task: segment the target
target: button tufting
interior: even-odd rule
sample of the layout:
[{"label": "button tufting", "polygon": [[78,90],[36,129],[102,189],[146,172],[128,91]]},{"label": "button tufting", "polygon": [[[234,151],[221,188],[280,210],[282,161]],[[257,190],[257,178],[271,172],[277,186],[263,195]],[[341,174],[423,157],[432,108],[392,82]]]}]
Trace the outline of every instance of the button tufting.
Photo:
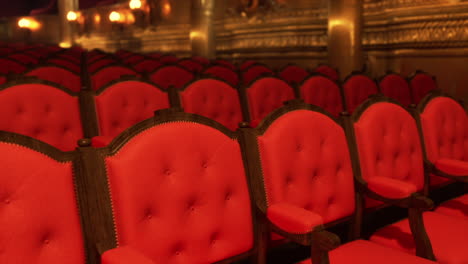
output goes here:
[{"label": "button tufting", "polygon": [[301,144],[297,144],[296,146],[296,150],[297,152],[301,152],[303,148]]},{"label": "button tufting", "polygon": [[5,204],[10,204],[10,202],[11,202],[9,198],[6,198],[4,201]]},{"label": "button tufting", "polygon": [[166,175],[171,175],[172,172],[168,169],[165,169],[163,173]]},{"label": "button tufting", "polygon": [[231,199],[232,193],[229,191],[227,191],[225,195],[225,200],[229,201]]},{"label": "button tufting", "polygon": [[21,114],[24,113],[24,108],[20,106],[18,106],[17,110],[17,114]]},{"label": "button tufting", "polygon": [[202,167],[206,169],[208,167],[207,162],[202,162]]},{"label": "button tufting", "polygon": [[329,205],[333,203],[334,203],[334,197],[329,197],[328,199],[328,203]]},{"label": "button tufting", "polygon": [[46,106],[45,104],[44,110],[46,113],[50,113],[51,111],[51,107],[48,103]]}]

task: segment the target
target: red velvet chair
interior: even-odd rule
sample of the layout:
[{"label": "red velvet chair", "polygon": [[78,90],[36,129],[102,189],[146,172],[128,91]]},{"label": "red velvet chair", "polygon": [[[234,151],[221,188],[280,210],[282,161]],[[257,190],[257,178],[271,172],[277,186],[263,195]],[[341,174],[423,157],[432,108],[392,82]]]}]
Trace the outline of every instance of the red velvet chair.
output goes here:
[{"label": "red velvet chair", "polygon": [[[433,206],[432,202],[421,194],[425,186],[425,174],[422,150],[417,125],[415,120],[410,113],[397,103],[385,98],[374,98],[361,105],[352,116],[352,129],[355,141],[351,144],[355,146],[359,157],[360,173],[356,176],[362,194],[387,203],[409,208],[409,220],[405,219],[380,229],[371,236],[371,241],[412,254],[431,256],[429,249],[433,249],[433,255],[439,263],[451,264],[468,262],[466,251],[468,247],[468,220],[427,211]],[[420,238],[416,244],[410,233],[418,233],[413,237]]]},{"label": "red velvet chair", "polygon": [[338,70],[334,68],[331,66],[324,64],[320,64],[314,71],[324,75],[327,76],[333,80],[337,81],[340,79]]},{"label": "red velvet chair", "polygon": [[81,225],[80,212],[75,191],[75,184],[76,170],[72,167],[77,156],[64,153],[44,143],[22,135],[0,131],[0,153],[2,153],[0,160],[0,176],[2,211],[0,218],[0,242],[1,248],[0,263],[58,263],[81,264],[93,262],[86,261],[85,246]]},{"label": "red velvet chair", "polygon": [[204,75],[206,75],[219,78],[227,82],[233,86],[238,88],[239,82],[239,76],[237,72],[227,67],[220,65],[212,65],[214,66],[207,67],[203,72]]},{"label": "red velvet chair", "polygon": [[179,91],[180,103],[185,112],[196,114],[210,118],[225,126],[231,130],[235,131],[243,118],[238,92],[239,91],[224,81],[210,78],[204,78],[190,83]]},{"label": "red velvet chair", "polygon": [[122,59],[123,63],[127,65],[131,66],[140,62],[146,59],[147,58],[143,55],[139,54],[133,54],[129,56]]},{"label": "red velvet chair", "polygon": [[290,65],[285,66],[282,70],[279,71],[279,77],[281,78],[293,86],[296,86],[303,82],[310,74],[307,70],[299,66],[290,64],[292,65]]},{"label": "red velvet chair", "polygon": [[212,65],[217,65],[224,66],[234,71],[238,70],[237,69],[235,65],[231,62],[227,60],[221,59],[217,59],[212,62]]},{"label": "red velvet chair", "polygon": [[48,81],[65,87],[69,89],[74,92],[79,92],[81,89],[81,76],[78,75],[63,67],[52,65],[42,65],[30,70],[23,75],[28,76],[32,76],[42,80]]},{"label": "red velvet chair", "polygon": [[254,191],[256,203],[266,219],[269,229],[297,243],[310,246],[312,259],[300,262],[304,264],[319,263],[343,264],[352,263],[366,264],[381,263],[434,263],[423,259],[383,247],[365,240],[352,241],[341,246],[339,237],[325,229],[352,218],[355,208],[353,170],[344,129],[333,118],[319,108],[305,104],[290,104],[270,114],[256,129],[242,128],[242,144],[252,186],[257,186]]},{"label": "red velvet chair", "polygon": [[[416,117],[418,118],[424,143],[427,158],[426,163],[433,173],[431,174],[430,183],[433,188],[445,183],[455,182],[453,181],[467,182],[468,176],[468,117],[464,108],[459,102],[452,98],[441,94],[433,93],[422,100],[419,105]],[[441,204],[435,211],[445,214],[468,218],[468,195],[464,195]]]},{"label": "red velvet chair", "polygon": [[409,77],[409,82],[411,91],[412,99],[412,103],[417,104],[431,91],[438,90],[436,78],[433,76],[425,72],[421,71],[417,71]]},{"label": "red velvet chair", "polygon": [[252,127],[256,127],[264,117],[274,110],[282,106],[283,102],[291,100],[295,98],[294,89],[283,80],[273,77],[262,77],[253,82],[248,88],[241,88],[240,93],[241,91],[242,106],[244,109],[244,120],[249,121]]},{"label": "red velvet chair", "polygon": [[194,73],[198,73],[202,71],[204,67],[204,65],[200,63],[195,60],[191,59],[182,59],[178,61],[177,60],[177,65],[181,66],[189,70]]},{"label": "red velvet chair", "polygon": [[60,58],[56,57],[51,58],[46,60],[46,64],[51,64],[59,66],[66,68],[71,71],[75,73],[79,73],[81,72],[81,68],[80,65],[65,59]]},{"label": "red velvet chair", "polygon": [[194,74],[186,69],[181,67],[177,65],[168,65],[160,67],[151,73],[149,75],[150,80],[157,85],[162,88],[167,89],[172,86],[178,89],[181,88],[195,78]]},{"label": "red velvet chair", "polygon": [[202,65],[205,66],[206,66],[210,65],[210,61],[209,59],[202,56],[192,56],[190,59],[197,62]]},{"label": "red velvet chair", "polygon": [[116,60],[112,58],[106,58],[108,57],[104,58],[103,58],[89,64],[87,68],[88,68],[88,72],[92,74],[99,71],[100,70],[105,67],[109,67],[109,66],[118,64],[120,63]]},{"label": "red velvet chair", "polygon": [[159,61],[160,61],[164,64],[174,64],[178,62],[176,61],[180,60],[174,55],[164,55],[160,57],[159,56]]},{"label": "red velvet chair", "polygon": [[140,61],[134,65],[133,66],[133,67],[137,72],[142,73],[149,73],[164,65],[161,62],[155,59],[146,59],[141,61]]},{"label": "red velvet chair", "polygon": [[379,82],[380,92],[386,96],[392,98],[396,100],[405,106],[409,106],[411,103],[411,94],[409,86],[407,80],[400,75],[395,73],[389,73],[381,78]]},{"label": "red velvet chair", "polygon": [[241,63],[240,62],[239,70],[243,71],[253,65],[258,63],[257,61],[253,60],[246,60]]},{"label": "red velvet chair", "polygon": [[97,90],[111,82],[119,79],[124,76],[139,76],[139,74],[130,68],[124,67],[126,66],[114,65],[109,65],[111,66],[106,66],[103,68],[92,74],[90,78],[91,80],[91,85],[93,90]]},{"label": "red velvet chair", "polygon": [[229,263],[255,253],[253,217],[248,186],[239,145],[236,139],[236,134],[213,121],[200,116],[173,112],[165,110],[155,114],[157,118],[148,120],[129,130],[127,134],[119,136],[102,154],[106,169],[110,192],[118,247],[102,254],[102,264],[111,264],[122,263],[129,255],[138,256],[138,262],[124,262],[128,263],[185,263]]},{"label": "red velvet chair", "polygon": [[87,53],[87,60],[88,64],[91,64],[95,62],[108,56],[109,55],[101,51],[99,51],[94,50]]},{"label": "red velvet chair", "polygon": [[363,74],[359,73],[353,73],[346,78],[343,85],[343,94],[348,112],[351,113],[362,103],[372,95],[379,93],[377,85],[374,80]]},{"label": "red velvet chair", "polygon": [[315,74],[305,80],[299,87],[300,98],[302,98],[306,103],[318,106],[324,109],[336,117],[344,110],[343,103],[343,99],[339,85],[331,79],[323,75]]},{"label": "red velvet chair", "polygon": [[20,74],[26,71],[27,69],[27,67],[23,64],[17,61],[11,59],[5,58],[0,58],[0,74],[8,74],[12,73],[16,74]]},{"label": "red velvet chair", "polygon": [[71,151],[75,149],[77,140],[83,137],[83,132],[81,124],[79,103],[77,94],[68,90],[44,84],[39,81],[36,83],[18,81],[2,86],[0,92],[0,130],[18,133],[43,141],[63,151]]},{"label": "red velvet chair", "polygon": [[95,100],[96,112],[99,130],[99,136],[93,138],[93,146],[102,147],[110,143],[115,137],[126,129],[137,123],[153,116],[155,110],[169,108],[169,101],[167,92],[158,87],[153,84],[134,79],[127,78],[127,79],[113,83],[96,91]]},{"label": "red velvet chair", "polygon": [[245,69],[241,74],[242,79],[244,85],[249,85],[256,79],[261,77],[262,76],[274,76],[275,74],[276,73],[265,65],[259,64],[257,63]]},{"label": "red velvet chair", "polygon": [[8,54],[7,58],[12,59],[16,61],[20,62],[26,65],[31,64],[36,64],[40,61],[38,59],[30,55],[23,52],[18,52],[20,53]]}]

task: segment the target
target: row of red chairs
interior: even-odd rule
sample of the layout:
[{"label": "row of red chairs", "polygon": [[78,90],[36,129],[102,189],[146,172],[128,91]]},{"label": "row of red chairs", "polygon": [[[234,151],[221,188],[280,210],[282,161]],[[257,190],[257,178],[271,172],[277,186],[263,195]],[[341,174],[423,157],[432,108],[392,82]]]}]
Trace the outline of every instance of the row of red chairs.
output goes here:
[{"label": "row of red chairs", "polygon": [[[464,108],[453,98],[435,93],[427,96],[412,113],[393,100],[379,96],[373,97],[357,108],[351,116],[343,115],[339,120],[317,107],[294,101],[268,115],[255,129],[244,123],[235,133],[211,119],[166,108],[123,133],[107,147],[98,149],[90,147],[90,139],[82,139],[76,151],[64,153],[35,139],[0,131],[2,203],[0,242],[2,263],[104,263],[229,263],[250,257],[253,263],[265,263],[265,252],[272,233],[302,245],[310,246],[311,258],[300,263],[330,263],[391,264],[398,263],[425,264],[433,263],[458,264],[467,262],[468,232],[467,194],[436,206],[428,197],[429,193],[440,185],[440,179],[452,182],[466,182],[468,173],[467,157],[468,119]],[[364,208],[378,209],[390,205],[408,209],[408,217],[378,230],[367,240],[362,239],[361,232],[366,226]],[[340,238],[328,230],[342,222],[351,223],[350,241],[340,246]],[[369,201],[378,201],[381,206],[375,207]]]}]

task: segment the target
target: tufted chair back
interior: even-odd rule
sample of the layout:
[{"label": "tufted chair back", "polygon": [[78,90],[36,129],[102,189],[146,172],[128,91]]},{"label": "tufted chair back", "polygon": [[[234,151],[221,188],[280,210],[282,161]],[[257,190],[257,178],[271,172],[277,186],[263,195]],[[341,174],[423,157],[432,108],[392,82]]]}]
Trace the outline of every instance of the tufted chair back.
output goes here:
[{"label": "tufted chair back", "polygon": [[242,75],[243,83],[244,85],[248,85],[256,79],[263,75],[269,75],[273,76],[275,74],[273,70],[264,65],[258,64],[256,64],[249,67],[243,71]]},{"label": "tufted chair back", "polygon": [[155,110],[169,108],[169,100],[166,92],[151,84],[135,80],[128,80],[113,84],[99,91],[95,98],[96,108],[99,127],[101,136],[105,136],[113,138],[129,127],[141,121],[153,116]]},{"label": "tufted chair back", "polygon": [[343,85],[343,92],[348,113],[351,113],[362,103],[372,95],[378,93],[378,88],[376,84],[372,79],[365,75],[361,74],[353,74],[346,79]]},{"label": "tufted chair back", "polygon": [[78,98],[71,94],[58,88],[42,84],[32,83],[30,84],[21,84],[10,86],[0,90],[0,112],[2,116],[0,119],[0,130],[13,132],[29,136],[38,139],[51,145],[63,151],[71,151],[75,149],[77,140],[83,137]]},{"label": "tufted chair back", "polygon": [[181,100],[182,106],[185,112],[201,115],[212,119],[222,124],[233,131],[236,130],[243,117],[237,90],[225,82],[214,79],[201,79],[190,84],[183,90],[179,92]]},{"label": "tufted chair back", "polygon": [[343,111],[343,103],[340,88],[336,82],[332,80],[325,76],[319,75],[314,75],[304,81],[300,87],[300,96],[306,103],[318,106],[326,110],[332,114],[332,115],[337,116]]},{"label": "tufted chair back", "polygon": [[88,65],[88,70],[90,73],[94,73],[104,67],[114,64],[118,63],[119,62],[114,59],[108,58],[103,58],[91,63],[91,64]]},{"label": "tufted chair back", "polygon": [[177,62],[177,64],[189,70],[194,73],[198,73],[202,71],[204,67],[203,64],[200,63],[192,59],[182,59]]},{"label": "tufted chair back", "polygon": [[258,145],[268,206],[285,203],[309,210],[321,215],[325,224],[350,215],[354,212],[355,205],[354,198],[353,175],[348,147],[344,130],[331,118],[325,114],[315,111],[310,107],[284,112],[279,115],[274,111],[272,122],[268,124],[264,123],[260,129],[265,129],[263,133],[257,136]]},{"label": "tufted chair back", "polygon": [[237,73],[233,70],[227,67],[219,65],[215,65],[205,69],[204,74],[222,79],[230,84],[235,87],[237,87],[239,83],[239,77]]},{"label": "tufted chair back", "polygon": [[123,76],[138,76],[138,73],[137,73],[131,69],[123,66],[113,65],[112,66],[106,67],[103,68],[91,75],[91,83],[93,90],[97,90],[101,88],[112,81],[113,81],[117,80]]},{"label": "tufted chair back", "polygon": [[400,106],[394,103],[381,101],[377,101],[370,105],[364,105],[353,115],[354,123],[354,130],[359,157],[362,177],[365,181],[369,182],[374,177],[384,177],[399,180],[414,185],[415,189],[419,191],[424,187],[424,174],[422,150],[416,122],[410,113]]},{"label": "tufted chair back", "polygon": [[[31,143],[30,138],[6,132],[0,132],[0,198],[2,202],[2,213],[0,217],[0,245],[1,249],[0,263],[24,263],[47,264],[54,263],[85,264],[85,253],[79,214],[75,194],[72,160],[63,160],[63,152],[59,158],[56,150],[40,142],[35,141]],[[54,155],[50,154],[50,149],[54,150]]]},{"label": "tufted chair back", "polygon": [[424,72],[416,72],[410,79],[411,94],[412,94],[414,104],[418,104],[430,91],[437,90],[437,83],[434,77]]},{"label": "tufted chair back", "polygon": [[[440,96],[435,96],[425,103],[424,107],[420,115],[421,124],[427,156],[430,162],[434,163],[440,159],[450,159],[468,161],[468,118],[464,108],[456,101],[450,97]],[[437,185],[445,179],[435,176],[431,178],[431,184]]]},{"label": "tufted chair back", "polygon": [[18,74],[22,73],[27,70],[26,66],[19,62],[5,58],[0,58],[0,74],[7,74],[11,73]]},{"label": "tufted chair back", "polygon": [[134,65],[133,68],[138,72],[143,73],[147,73],[152,72],[156,69],[162,66],[163,64],[157,60],[153,59],[146,59],[144,60],[143,60]]},{"label": "tufted chair back", "polygon": [[280,71],[279,76],[281,78],[287,82],[291,85],[297,85],[307,78],[310,74],[307,70],[299,66],[295,65],[289,65],[285,67]]},{"label": "tufted chair back", "polygon": [[64,68],[59,67],[55,66],[41,66],[33,69],[23,75],[29,76],[33,76],[39,79],[49,81],[65,87],[69,89],[74,92],[79,92],[81,89],[81,77],[78,75]]},{"label": "tufted chair back", "polygon": [[392,98],[396,100],[405,106],[409,106],[411,103],[411,95],[409,85],[406,79],[399,75],[395,73],[390,73],[385,76],[381,79],[379,83],[380,91],[382,93],[386,96]]},{"label": "tufted chair back", "polygon": [[76,73],[80,73],[81,71],[80,66],[70,61],[64,59],[58,58],[51,58],[46,61],[47,64],[52,64],[56,65],[61,66],[70,70]]},{"label": "tufted chair back", "polygon": [[[249,192],[239,145],[232,133],[225,128],[221,131],[211,126],[215,123],[199,116],[180,114],[186,117],[169,120],[149,120],[139,131],[133,131],[129,139],[120,138],[116,141],[127,141],[118,149],[114,149],[110,155],[104,157],[106,165],[118,242],[119,246],[131,247],[157,263],[214,263],[250,251],[253,247],[253,227]],[[204,120],[201,123],[194,120]]]},{"label": "tufted chair back", "polygon": [[259,124],[262,119],[274,110],[282,106],[283,102],[291,100],[295,98],[294,92],[293,88],[284,81],[280,79],[272,77],[265,77],[255,81],[245,90],[250,115],[251,125],[254,127]]},{"label": "tufted chair back", "polygon": [[322,64],[323,65],[319,65],[314,71],[318,73],[322,74],[329,77],[331,79],[338,82],[339,78],[340,80],[338,71],[334,68],[328,65]]},{"label": "tufted chair back", "polygon": [[171,85],[172,86],[178,89],[182,88],[185,85],[191,81],[195,78],[194,74],[186,69],[176,65],[169,65],[167,66],[163,66],[157,69],[152,73],[150,75],[150,80],[157,85],[164,89],[168,89]]}]

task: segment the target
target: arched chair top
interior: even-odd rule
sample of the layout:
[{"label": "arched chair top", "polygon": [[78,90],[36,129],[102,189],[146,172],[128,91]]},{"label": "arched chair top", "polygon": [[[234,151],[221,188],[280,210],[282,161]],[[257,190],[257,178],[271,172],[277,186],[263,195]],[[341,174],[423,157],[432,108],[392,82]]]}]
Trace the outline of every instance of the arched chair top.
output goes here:
[{"label": "arched chair top", "polygon": [[250,252],[254,248],[252,218],[248,185],[244,170],[241,152],[235,134],[228,129],[217,123],[201,116],[183,113],[175,113],[170,110],[156,112],[156,117],[143,121],[122,134],[106,148],[102,149],[109,185],[117,237],[119,246],[130,247],[154,261],[168,262],[175,257],[184,257],[183,263],[213,263]]},{"label": "arched chair top", "polygon": [[214,65],[206,68],[203,72],[204,75],[207,75],[215,77],[222,79],[230,84],[236,88],[239,84],[239,76],[237,72],[227,67],[220,65]]},{"label": "arched chair top", "polygon": [[150,80],[154,83],[165,89],[167,89],[171,86],[178,88],[182,87],[195,78],[194,74],[188,70],[180,66],[176,65],[165,65],[158,68],[151,73],[149,75]]},{"label": "arched chair top", "polygon": [[128,75],[133,76],[138,76],[139,74],[132,69],[125,66],[119,65],[110,65],[102,68],[91,75],[91,82],[92,88],[93,90],[97,90],[112,81],[119,79],[124,76]]},{"label": "arched chair top", "polygon": [[197,61],[191,58],[184,58],[186,59],[182,59],[178,60],[176,64],[181,66],[185,68],[194,73],[198,73],[202,71],[204,67],[204,65]]},{"label": "arched chair top", "polygon": [[345,109],[343,105],[344,100],[343,99],[340,86],[337,82],[322,74],[314,73],[304,80],[299,86],[299,92],[300,96],[306,103],[318,106],[324,109],[334,116],[337,117]]},{"label": "arched chair top", "polygon": [[237,89],[220,79],[212,78],[202,78],[204,79],[195,80],[188,84],[182,89],[179,92],[182,106],[185,112],[201,115],[212,119],[222,124],[233,131],[237,129],[238,125],[243,119],[241,106]]},{"label": "arched chair top", "polygon": [[[1,197],[4,207],[0,219],[3,228],[9,231],[3,233],[0,237],[0,242],[2,246],[2,263],[59,263],[82,264],[86,262],[85,246],[80,221],[79,208],[75,194],[73,161],[77,157],[72,153],[64,153],[49,145],[29,137],[0,130],[0,170]],[[40,255],[33,253],[40,251]]]},{"label": "arched chair top", "polygon": [[76,148],[77,140],[83,137],[78,98],[76,94],[65,88],[54,86],[47,82],[37,81],[31,84],[31,80],[18,81],[10,82],[0,87],[0,111],[3,115],[0,119],[0,129],[25,135],[41,140],[63,151],[70,151]]},{"label": "arched chair top", "polygon": [[117,51],[116,50],[115,55],[118,57],[122,59],[135,55],[136,54],[132,52],[127,50],[121,49]]},{"label": "arched chair top", "polygon": [[354,112],[354,110],[370,96],[378,93],[378,87],[375,81],[369,77],[359,72],[355,72],[347,77],[344,81],[343,86],[343,94],[347,108],[347,111],[350,113]]},{"label": "arched chair top", "polygon": [[257,63],[253,65],[252,65],[244,70],[241,74],[242,75],[243,83],[244,85],[248,85],[252,83],[253,81],[261,76],[275,76],[275,72],[267,66],[262,64]]},{"label": "arched chair top", "polygon": [[32,76],[42,80],[44,80],[63,86],[69,89],[74,92],[79,92],[81,89],[81,77],[67,68],[63,66],[56,65],[50,64],[44,64],[38,66],[35,68],[28,71],[23,74],[26,76]]},{"label": "arched chair top", "polygon": [[100,136],[108,137],[109,139],[113,138],[126,129],[139,122],[153,116],[155,110],[169,108],[169,100],[166,91],[149,82],[142,81],[136,78],[125,78],[112,82],[108,85],[98,90],[95,97],[97,115],[100,132]]},{"label": "arched chair top", "polygon": [[237,69],[235,65],[230,61],[223,59],[217,59],[213,61],[212,60],[212,65],[219,65],[224,66],[234,71],[238,70]]},{"label": "arched chair top", "polygon": [[254,60],[246,60],[242,61],[239,65],[241,66],[239,66],[239,70],[243,71],[255,64],[259,63],[258,62]]},{"label": "arched chair top", "polygon": [[65,59],[58,57],[54,57],[46,60],[46,64],[52,64],[58,66],[60,66],[66,68],[71,71],[78,74],[79,73],[81,72],[81,66],[75,63]]},{"label": "arched chair top", "polygon": [[178,59],[179,60],[176,55],[171,54],[167,54],[165,55],[164,55],[160,57],[159,56],[159,61],[160,61],[164,64],[173,64],[177,63]]},{"label": "arched chair top", "polygon": [[59,58],[65,60],[70,61],[76,64],[77,64],[78,67],[81,62],[81,54],[65,53],[59,53],[61,54],[57,54],[54,56],[50,58]]},{"label": "arched chair top", "polygon": [[[263,179],[263,184],[259,185],[265,187],[265,208],[268,217],[273,223],[277,223],[273,211],[281,207],[296,208],[309,211],[318,215],[324,224],[348,217],[354,212],[354,199],[353,174],[347,142],[343,128],[334,118],[320,108],[312,105],[295,103],[286,105],[276,110],[266,117],[256,130],[257,143]],[[307,233],[312,230],[296,230],[300,233]]]},{"label": "arched chair top", "polygon": [[405,106],[409,106],[411,103],[411,95],[409,85],[406,79],[400,75],[396,73],[391,72],[380,78],[379,83],[380,92],[386,96],[392,98],[396,100]]},{"label": "arched chair top", "polygon": [[148,53],[147,56],[149,56],[149,57],[157,59],[165,55],[159,52],[151,52],[153,53]]},{"label": "arched chair top", "polygon": [[325,64],[320,64],[316,67],[314,71],[315,71],[324,75],[325,75],[334,80],[337,81],[340,79],[338,70],[335,68],[329,65]]},{"label": "arched chair top", "polygon": [[210,60],[209,59],[202,56],[192,56],[190,59],[199,63],[203,65],[204,66],[206,66],[210,64]]},{"label": "arched chair top", "polygon": [[122,59],[123,63],[132,66],[134,64],[138,63],[146,59],[147,57],[143,55],[139,54],[133,54],[131,55],[126,57]]},{"label": "arched chair top", "polygon": [[93,74],[101,70],[106,67],[108,67],[114,65],[118,65],[120,64],[119,61],[113,58],[107,58],[107,57],[95,61],[91,63],[89,63],[87,67],[90,74]]},{"label": "arched chair top", "polygon": [[279,76],[291,85],[295,85],[299,84],[305,80],[310,74],[307,70],[297,65],[293,64],[288,64],[281,69],[278,74]]},{"label": "arched chair top", "polygon": [[27,70],[27,68],[24,64],[13,59],[4,58],[0,58],[0,73],[3,74],[10,74],[8,73],[20,74]]},{"label": "arched chair top", "polygon": [[19,53],[8,54],[7,58],[15,60],[19,62],[27,65],[30,64],[36,64],[38,63],[38,59],[26,53],[22,52],[17,52]]},{"label": "arched chair top", "polygon": [[151,58],[147,58],[136,63],[133,67],[137,72],[143,73],[147,73],[152,72],[156,69],[164,65],[162,63],[156,59]]},{"label": "arched chair top", "polygon": [[416,71],[416,72],[412,74],[409,78],[409,82],[412,96],[414,104],[418,104],[430,91],[438,90],[436,78],[428,73],[423,71]]},{"label": "arched chair top", "polygon": [[274,110],[282,106],[283,102],[291,100],[295,98],[294,91],[292,87],[283,80],[273,77],[261,77],[253,81],[251,85],[242,91],[245,92],[246,102],[248,105],[248,109],[251,125],[255,127],[264,117]]},{"label": "arched chair top", "polygon": [[395,191],[389,191],[386,196],[394,199],[408,197],[412,192],[422,191],[425,183],[424,177],[423,154],[418,130],[416,122],[411,113],[396,101],[387,97],[380,96],[369,99],[356,109],[352,116],[354,132],[354,136],[356,144],[360,167],[360,174],[358,178],[368,183],[370,189],[376,192],[382,191],[380,187],[389,184],[396,186]]}]

